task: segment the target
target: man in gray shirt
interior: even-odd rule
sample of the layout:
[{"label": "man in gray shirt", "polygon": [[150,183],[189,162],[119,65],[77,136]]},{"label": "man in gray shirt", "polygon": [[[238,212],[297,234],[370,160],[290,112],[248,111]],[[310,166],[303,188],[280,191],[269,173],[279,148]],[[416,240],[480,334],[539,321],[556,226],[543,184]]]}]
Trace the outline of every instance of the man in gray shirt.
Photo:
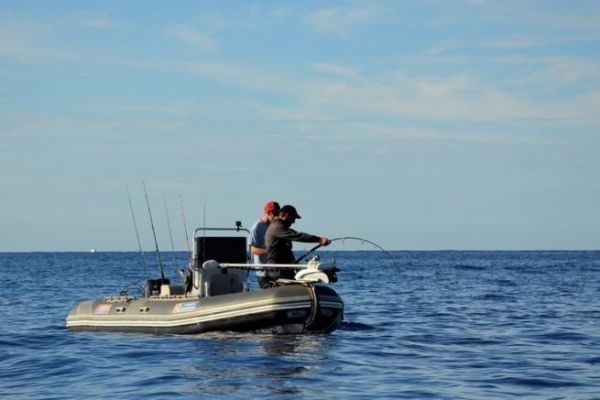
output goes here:
[{"label": "man in gray shirt", "polygon": [[[268,263],[277,264],[291,264],[296,263],[292,249],[292,241],[321,243],[320,244],[326,247],[331,241],[326,237],[321,237],[314,235],[293,230],[291,226],[296,220],[301,218],[294,207],[290,205],[285,205],[280,210],[278,217],[271,222],[267,230],[265,237],[265,241],[268,252]],[[295,273],[292,269],[279,271],[270,271],[269,276],[273,281],[278,278],[283,278],[292,279]]]}]

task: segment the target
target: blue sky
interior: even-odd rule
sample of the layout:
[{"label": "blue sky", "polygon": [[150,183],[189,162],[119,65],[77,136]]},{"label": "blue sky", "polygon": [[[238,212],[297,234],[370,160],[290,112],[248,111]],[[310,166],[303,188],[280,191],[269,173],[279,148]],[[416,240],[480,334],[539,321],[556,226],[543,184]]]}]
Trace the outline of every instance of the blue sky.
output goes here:
[{"label": "blue sky", "polygon": [[366,1],[180,1],[176,2],[142,1],[0,1],[0,251],[135,250],[137,246],[125,190],[129,187],[145,249],[153,248],[141,182],[146,181],[161,248],[171,248],[161,194],[164,190],[177,249],[185,249],[179,195],[190,227],[230,225],[239,218],[249,227],[260,214],[263,202],[273,199],[295,205],[303,216],[296,229],[331,237],[362,236],[390,249],[596,249],[600,248],[600,2],[594,1]]}]

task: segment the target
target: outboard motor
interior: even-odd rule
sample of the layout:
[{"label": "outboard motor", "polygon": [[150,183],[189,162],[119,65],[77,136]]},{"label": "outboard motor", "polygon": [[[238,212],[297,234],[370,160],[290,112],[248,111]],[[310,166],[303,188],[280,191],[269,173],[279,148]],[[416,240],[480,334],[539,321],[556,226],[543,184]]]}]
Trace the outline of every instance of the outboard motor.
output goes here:
[{"label": "outboard motor", "polygon": [[338,281],[337,273],[339,270],[338,268],[334,266],[333,268],[324,271],[324,272],[327,276],[329,280],[329,283],[334,283]]}]

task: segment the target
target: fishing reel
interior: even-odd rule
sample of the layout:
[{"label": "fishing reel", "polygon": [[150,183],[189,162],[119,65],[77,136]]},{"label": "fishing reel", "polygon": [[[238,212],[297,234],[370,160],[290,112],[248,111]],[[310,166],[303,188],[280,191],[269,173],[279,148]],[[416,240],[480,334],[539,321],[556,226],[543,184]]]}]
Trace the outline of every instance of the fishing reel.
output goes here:
[{"label": "fishing reel", "polygon": [[335,264],[335,260],[331,263],[325,264],[319,263],[319,256],[314,256],[307,264],[306,268],[299,271],[295,276],[295,280],[328,283],[334,283],[338,281],[337,275],[338,269]]}]

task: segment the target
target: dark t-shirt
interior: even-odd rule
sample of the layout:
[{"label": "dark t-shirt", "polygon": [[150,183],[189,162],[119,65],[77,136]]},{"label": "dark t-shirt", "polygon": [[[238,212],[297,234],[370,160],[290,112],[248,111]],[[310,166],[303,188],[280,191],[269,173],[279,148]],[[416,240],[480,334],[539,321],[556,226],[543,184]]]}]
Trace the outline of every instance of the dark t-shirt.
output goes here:
[{"label": "dark t-shirt", "polygon": [[285,264],[294,263],[295,259],[292,250],[292,241],[307,242],[320,242],[320,237],[314,235],[296,231],[286,226],[280,219],[275,219],[268,227],[265,237],[265,241],[268,251],[268,263]]}]

